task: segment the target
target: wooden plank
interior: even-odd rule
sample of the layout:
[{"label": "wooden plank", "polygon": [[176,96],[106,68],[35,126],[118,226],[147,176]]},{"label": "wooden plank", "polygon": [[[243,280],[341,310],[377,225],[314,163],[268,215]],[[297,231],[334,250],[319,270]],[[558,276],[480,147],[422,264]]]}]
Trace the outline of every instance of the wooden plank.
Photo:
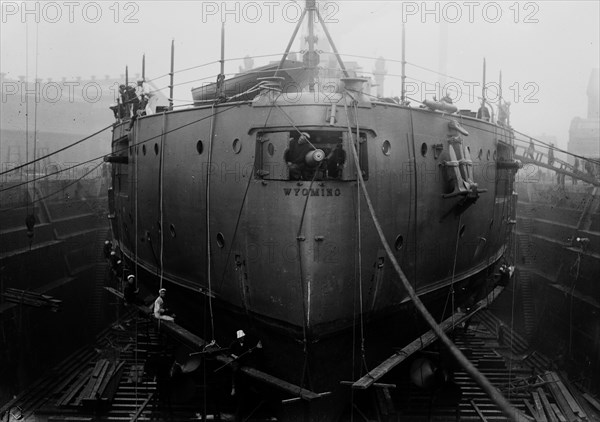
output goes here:
[{"label": "wooden plank", "polygon": [[[578,390],[573,387],[569,381],[566,372],[560,371],[561,376],[560,380],[563,385],[566,389],[573,401],[570,403],[576,415],[583,419],[587,419],[587,415],[577,400],[577,396],[579,395]],[[557,376],[558,378],[558,374],[554,374]]]},{"label": "wooden plank", "polygon": [[[416,352],[436,341],[438,337],[434,331],[430,330],[388,358],[353,384],[353,388],[361,389],[365,389],[369,387],[395,367]],[[478,302],[469,315],[459,311],[438,325],[443,332],[453,328],[472,317],[475,313],[484,308],[502,292],[503,287],[498,286],[485,298]]]},{"label": "wooden plank", "polygon": [[[251,367],[245,366],[241,366],[238,370],[255,379],[269,384],[279,389],[307,400],[317,399],[321,395],[293,384]],[[193,346],[200,348],[204,347],[208,342],[175,323],[174,321],[156,320],[160,327],[171,334],[184,340]],[[218,361],[226,365],[231,364],[235,360],[226,354],[219,354],[215,356]],[[110,287],[105,287],[106,290],[122,298],[121,293]],[[141,310],[147,310],[147,306],[136,306]]]},{"label": "wooden plank", "polygon": [[589,394],[588,393],[584,393],[583,396],[599,413],[600,411],[600,403]]},{"label": "wooden plank", "polygon": [[75,371],[69,375],[56,389],[55,391],[58,393],[62,392],[76,377],[81,374],[80,373]]},{"label": "wooden plank", "polygon": [[89,379],[89,377],[92,372],[93,368],[88,368],[81,376],[76,382],[56,403],[57,407],[63,406],[68,404],[79,391],[83,386]]},{"label": "wooden plank", "polygon": [[537,390],[539,397],[549,422],[559,422],[552,408],[544,391],[541,387],[538,387]]},{"label": "wooden plank", "polygon": [[94,368],[87,384],[81,393],[77,398],[74,403],[75,407],[81,404],[81,402],[84,398],[88,398],[90,393],[94,387],[98,379],[98,377],[104,367],[108,362],[104,359],[100,359],[96,364]]},{"label": "wooden plank", "polygon": [[539,395],[536,391],[532,391],[531,394],[533,398],[536,411],[538,414],[538,420],[541,422],[548,422]]},{"label": "wooden plank", "polygon": [[575,415],[568,402],[562,393],[560,388],[558,386],[555,378],[553,372],[545,372],[542,378],[550,382],[547,386],[554,398],[567,422],[577,422],[578,419]]},{"label": "wooden plank", "polygon": [[120,380],[122,376],[125,369],[124,362],[122,362],[115,372],[113,376],[109,381],[102,393],[102,400],[112,401],[118,389]]},{"label": "wooden plank", "polygon": [[107,387],[109,383],[119,372],[121,368],[124,364],[124,361],[118,361],[111,367],[111,371],[109,376],[105,377],[105,378],[98,391],[98,393],[99,397],[103,397]]},{"label": "wooden plank", "polygon": [[[373,387],[384,388],[396,388],[397,386],[396,384],[384,383],[375,383],[374,382]],[[354,382],[350,381],[340,381],[341,386],[342,385],[346,385],[350,386],[354,384]]]},{"label": "wooden plank", "polygon": [[101,371],[99,375],[97,376],[97,380],[94,386],[90,392],[88,396],[89,399],[96,400],[98,397],[97,393],[98,393],[100,387],[103,383],[105,379],[110,377],[110,375],[106,374],[109,372],[109,368],[113,365],[107,360],[103,366]]},{"label": "wooden plank", "polygon": [[105,286],[104,289],[116,296],[120,298],[120,299],[124,299],[124,295],[122,293],[115,289],[111,287]]},{"label": "wooden plank", "polygon": [[251,367],[243,366],[238,369],[244,373],[255,379],[262,381],[280,389],[281,390],[309,401],[319,398],[320,395],[312,391],[303,388],[263,372]]},{"label": "wooden plank", "polygon": [[205,340],[194,334],[185,329],[172,321],[160,320],[156,320],[160,322],[161,328],[162,328],[183,339],[195,346],[200,348],[204,347],[207,343]]},{"label": "wooden plank", "polygon": [[559,421],[560,422],[567,422],[567,421],[563,415],[559,408],[556,404],[552,403],[551,406],[553,410]]},{"label": "wooden plank", "polygon": [[575,415],[585,419],[587,417],[585,413],[581,408],[565,384],[557,374],[553,372],[553,375],[556,381],[556,384],[567,401],[572,410]]},{"label": "wooden plank", "polygon": [[97,387],[95,392],[94,393],[93,397],[98,399],[101,397],[104,390],[107,384],[115,372],[119,363],[120,362],[116,362],[114,363],[110,363],[108,368],[105,374],[100,383],[97,384]]},{"label": "wooden plank", "polygon": [[528,409],[536,422],[540,422],[539,415],[538,411],[537,411],[531,403],[526,399],[524,399],[524,403],[525,405]]}]

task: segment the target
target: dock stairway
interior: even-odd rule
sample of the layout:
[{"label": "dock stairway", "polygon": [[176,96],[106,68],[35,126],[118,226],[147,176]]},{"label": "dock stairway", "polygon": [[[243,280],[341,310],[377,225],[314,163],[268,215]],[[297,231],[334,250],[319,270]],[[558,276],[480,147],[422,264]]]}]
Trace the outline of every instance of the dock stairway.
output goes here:
[{"label": "dock stairway", "polygon": [[536,258],[531,237],[533,233],[533,205],[527,203],[519,210],[522,217],[517,232],[518,241],[519,263],[518,270],[516,274],[518,285],[521,290],[522,301],[523,321],[524,329],[526,336],[530,339],[535,330],[537,320],[533,294],[532,274],[531,270]]},{"label": "dock stairway", "polygon": [[106,284],[107,268],[108,264],[104,256],[103,248],[104,242],[107,238],[109,228],[99,228],[96,233],[96,256],[93,275],[94,280],[93,285],[94,292],[92,297],[92,301],[90,307],[91,322],[94,332],[99,332],[101,328],[103,317],[103,311],[106,305],[105,300],[106,294],[104,287]]}]

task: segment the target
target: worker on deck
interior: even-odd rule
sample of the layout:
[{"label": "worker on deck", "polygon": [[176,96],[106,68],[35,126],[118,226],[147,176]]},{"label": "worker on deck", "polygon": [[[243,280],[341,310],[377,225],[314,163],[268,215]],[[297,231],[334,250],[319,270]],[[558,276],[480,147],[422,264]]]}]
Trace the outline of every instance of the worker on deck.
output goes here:
[{"label": "worker on deck", "polygon": [[549,165],[553,165],[554,161],[554,145],[555,144],[551,143],[548,150],[548,163]]},{"label": "worker on deck", "polygon": [[485,121],[489,121],[490,119],[490,113],[488,109],[485,105],[482,104],[482,105],[479,109],[476,115],[477,118]]},{"label": "worker on deck", "polygon": [[290,138],[290,143],[288,148],[284,154],[284,158],[289,169],[289,174],[290,180],[311,180],[314,172],[306,163],[306,155],[315,148],[309,143],[310,135],[307,133],[301,133],[300,137],[296,141],[296,138]]},{"label": "worker on deck", "polygon": [[341,177],[343,168],[346,161],[346,152],[344,151],[341,143],[339,143],[329,154],[327,157],[327,167],[328,177],[335,179]]},{"label": "worker on deck", "polygon": [[159,295],[154,303],[153,310],[154,317],[158,319],[170,321],[174,320],[175,315],[171,313],[169,309],[166,307],[164,299],[166,296],[166,288],[159,288]]},{"label": "worker on deck", "polygon": [[501,102],[498,106],[498,124],[501,126],[508,126],[508,123],[510,112],[509,110],[510,104],[509,102]]},{"label": "worker on deck", "polygon": [[121,84],[119,87],[120,100],[119,105],[119,115],[120,119],[124,119],[130,117],[129,108],[129,99],[127,90],[125,85]]},{"label": "worker on deck", "polygon": [[109,258],[111,255],[112,248],[112,244],[109,239],[104,242],[103,251],[103,252],[105,259],[109,259]]},{"label": "worker on deck", "polygon": [[534,159],[534,157],[535,147],[532,139],[531,139],[526,153],[526,157],[531,157],[529,158]]},{"label": "worker on deck", "polygon": [[125,303],[129,305],[130,304],[137,304],[137,294],[139,291],[135,284],[135,276],[131,273],[127,278],[127,283],[123,291]]}]

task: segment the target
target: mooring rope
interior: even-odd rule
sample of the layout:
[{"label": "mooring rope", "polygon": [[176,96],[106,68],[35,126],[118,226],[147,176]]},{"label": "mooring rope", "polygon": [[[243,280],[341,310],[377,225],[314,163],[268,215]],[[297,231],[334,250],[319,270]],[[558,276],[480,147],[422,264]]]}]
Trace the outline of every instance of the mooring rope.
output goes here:
[{"label": "mooring rope", "polygon": [[[352,154],[357,169],[357,173],[370,214],[381,242],[395,270],[399,276],[401,283],[416,307],[431,328],[461,366],[478,385],[487,393],[490,398],[510,420],[517,421],[523,421],[527,420],[524,415],[510,404],[506,399],[489,381],[464,355],[453,343],[439,326],[415,292],[406,276],[399,265],[386,239],[377,217],[368,192],[364,183],[357,152],[352,143]],[[348,105],[344,102],[346,110]]]}]

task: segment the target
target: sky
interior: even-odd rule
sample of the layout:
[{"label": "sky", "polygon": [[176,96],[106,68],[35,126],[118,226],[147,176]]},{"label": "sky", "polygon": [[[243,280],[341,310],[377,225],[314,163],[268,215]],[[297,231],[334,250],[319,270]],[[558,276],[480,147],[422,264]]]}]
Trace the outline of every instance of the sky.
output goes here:
[{"label": "sky", "polygon": [[[477,109],[481,93],[483,59],[486,58],[486,81],[491,84],[487,97],[495,98],[501,71],[504,98],[511,103],[511,124],[518,130],[534,136],[547,135],[556,136],[559,147],[567,147],[569,123],[576,116],[587,117],[586,89],[592,68],[600,67],[599,1],[541,1],[527,2],[459,1],[455,2],[371,1],[346,0],[342,1],[318,1],[320,9],[338,49],[345,59],[358,62],[366,74],[373,71],[375,59],[381,56],[387,59],[386,95],[400,96],[402,22],[406,24],[406,68],[411,98],[418,100],[434,96],[434,86],[423,84],[440,82],[453,95],[460,108]],[[175,41],[175,98],[183,102],[191,101],[190,88],[214,81],[219,69],[221,21],[225,21],[225,73],[236,73],[244,62],[230,59],[253,56],[255,66],[280,58],[294,30],[303,2],[266,1],[77,1],[37,2],[3,1],[0,31],[0,71],[13,80],[23,76],[53,80],[123,75],[128,64],[130,78],[141,72],[142,55],[146,54],[146,76],[159,88],[167,86],[169,68],[171,40]],[[422,68],[451,75],[443,81],[438,74]],[[317,48],[325,49],[323,33]],[[190,70],[182,70],[208,63],[208,65]],[[299,41],[291,49],[300,50]]]}]

